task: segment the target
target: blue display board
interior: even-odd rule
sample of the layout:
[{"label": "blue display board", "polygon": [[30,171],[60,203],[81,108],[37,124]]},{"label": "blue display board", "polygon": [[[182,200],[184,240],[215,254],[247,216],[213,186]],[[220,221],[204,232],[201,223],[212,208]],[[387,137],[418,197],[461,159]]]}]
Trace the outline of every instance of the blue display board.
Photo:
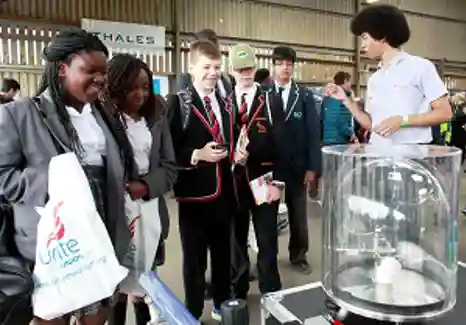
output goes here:
[{"label": "blue display board", "polygon": [[160,79],[156,78],[154,78],[153,83],[153,88],[154,88],[153,90],[155,94],[159,94],[160,96]]},{"label": "blue display board", "polygon": [[154,76],[153,79],[153,89],[154,93],[160,95],[164,97],[168,95],[169,93],[169,82],[168,77],[164,76]]}]

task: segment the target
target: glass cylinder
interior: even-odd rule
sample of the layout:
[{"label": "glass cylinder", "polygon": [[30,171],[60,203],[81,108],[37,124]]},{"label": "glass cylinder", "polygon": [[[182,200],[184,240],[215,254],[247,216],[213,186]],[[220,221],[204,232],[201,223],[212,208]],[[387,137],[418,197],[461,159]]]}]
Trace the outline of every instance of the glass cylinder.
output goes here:
[{"label": "glass cylinder", "polygon": [[352,313],[373,319],[397,322],[406,321],[421,321],[435,318],[452,309],[456,302],[456,288],[458,245],[459,184],[461,164],[461,150],[452,147],[420,145],[394,145],[384,146],[362,145],[337,145],[323,148],[323,189],[322,193],[323,229],[323,290],[336,304]]}]

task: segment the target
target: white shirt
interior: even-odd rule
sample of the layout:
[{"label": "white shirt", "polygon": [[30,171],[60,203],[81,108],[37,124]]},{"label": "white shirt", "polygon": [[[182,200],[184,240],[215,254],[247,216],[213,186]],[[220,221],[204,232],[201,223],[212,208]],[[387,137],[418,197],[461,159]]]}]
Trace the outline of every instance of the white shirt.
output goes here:
[{"label": "white shirt", "polygon": [[286,112],[286,110],[288,103],[288,99],[290,94],[291,88],[291,79],[286,85],[282,85],[278,84],[279,83],[275,81],[276,92],[279,93],[279,88],[281,87],[285,88],[284,89],[282,93],[283,107]]},{"label": "white shirt", "polygon": [[253,84],[253,86],[248,88],[242,89],[237,86],[235,86],[235,91],[237,104],[239,110],[241,107],[241,98],[243,94],[246,94],[245,99],[246,99],[247,107],[247,114],[249,115],[257,90],[257,84]]},{"label": "white shirt", "polygon": [[215,95],[214,91],[207,95],[206,95],[204,91],[202,91],[195,86],[194,87],[196,91],[200,97],[204,105],[205,105],[204,97],[209,97],[211,104],[212,109],[219,124],[220,128],[221,134],[224,135],[223,128],[221,111],[220,110],[220,106]]},{"label": "white shirt", "polygon": [[138,168],[138,175],[145,175],[149,172],[150,168],[150,156],[152,145],[153,138],[151,133],[144,118],[142,118],[139,120],[135,120],[128,115],[124,114],[125,122],[127,127],[126,132],[134,153],[134,158]]},{"label": "white shirt", "polygon": [[225,86],[222,77],[217,83],[217,84],[221,97],[223,97],[223,98],[227,96],[227,94]]},{"label": "white shirt", "polygon": [[[430,61],[426,59],[401,52],[386,65],[381,67],[369,78],[366,99],[366,108],[372,119],[373,128],[386,118],[398,115],[405,116],[425,113],[429,111],[431,103],[441,97],[447,94],[447,90],[436,69],[434,64]],[[420,143],[428,143],[432,141],[432,130],[430,126],[424,127],[410,127],[402,128],[389,137],[383,137],[375,133],[371,133],[371,143],[376,144],[384,144],[395,143],[399,144]]]},{"label": "white shirt", "polygon": [[76,109],[67,106],[66,109],[70,117],[72,123],[77,133],[84,152],[83,162],[88,165],[97,166],[103,165],[103,161],[102,156],[106,156],[106,138],[94,115],[90,104],[85,104],[80,114]]}]

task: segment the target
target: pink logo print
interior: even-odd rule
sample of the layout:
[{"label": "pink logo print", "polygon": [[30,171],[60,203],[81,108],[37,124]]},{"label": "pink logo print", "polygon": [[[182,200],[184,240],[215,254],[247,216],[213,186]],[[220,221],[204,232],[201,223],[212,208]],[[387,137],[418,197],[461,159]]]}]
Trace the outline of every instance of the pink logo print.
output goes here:
[{"label": "pink logo print", "polygon": [[55,220],[54,225],[55,227],[53,231],[48,235],[47,246],[48,248],[52,242],[61,240],[64,236],[65,232],[65,227],[60,218],[58,214],[59,210],[63,205],[63,201],[60,201],[54,208],[53,214]]}]

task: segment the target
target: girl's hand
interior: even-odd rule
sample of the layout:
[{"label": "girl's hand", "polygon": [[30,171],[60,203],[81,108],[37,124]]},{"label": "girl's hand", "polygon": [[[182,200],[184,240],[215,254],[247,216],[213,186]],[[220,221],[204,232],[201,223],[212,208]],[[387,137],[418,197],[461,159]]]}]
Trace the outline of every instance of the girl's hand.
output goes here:
[{"label": "girl's hand", "polygon": [[126,189],[130,195],[131,199],[134,200],[140,199],[148,195],[149,191],[148,186],[144,182],[138,181],[133,181],[126,183]]}]

